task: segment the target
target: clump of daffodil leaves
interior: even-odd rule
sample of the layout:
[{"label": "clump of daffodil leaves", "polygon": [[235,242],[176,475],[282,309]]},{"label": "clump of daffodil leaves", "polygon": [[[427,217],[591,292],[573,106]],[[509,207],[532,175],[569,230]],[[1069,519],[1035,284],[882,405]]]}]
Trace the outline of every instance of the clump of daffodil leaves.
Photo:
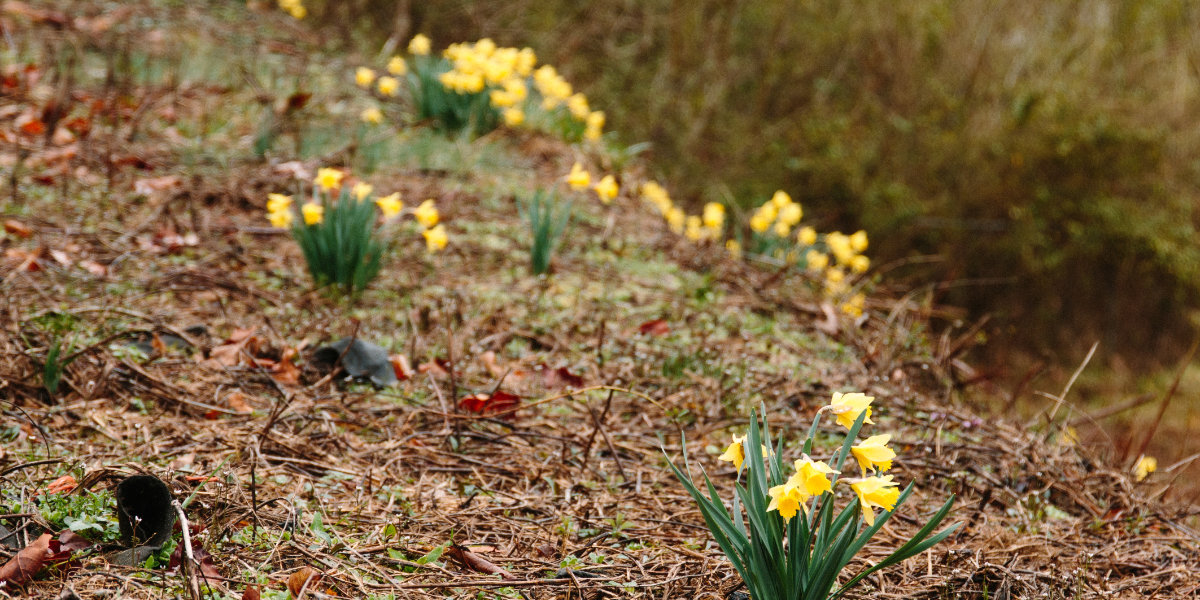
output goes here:
[{"label": "clump of daffodil leaves", "polygon": [[[913,537],[887,557],[838,585],[838,575],[913,491],[912,482],[901,491],[887,472],[897,455],[888,445],[890,435],[874,435],[856,444],[859,430],[870,421],[872,397],[855,392],[834,394],[832,402],[817,413],[804,441],[801,455],[793,461],[790,476],[783,457],[783,438],[772,442],[765,413],[760,422],[752,410],[748,435],[738,436],[719,459],[733,463],[739,475],[729,507],[722,501],[714,484],[704,475],[707,497],[684,471],[671,462],[672,470],[698,504],[709,530],[742,578],[753,600],[822,600],[839,598],[868,575],[921,553],[946,538],[958,525],[933,533],[948,514],[953,501],[952,495]],[[840,449],[826,462],[811,457],[813,442],[822,413],[829,413],[849,432]],[[846,483],[857,497],[835,514],[838,484]],[[855,457],[861,477],[840,477],[847,459]],[[685,443],[684,469],[688,468]]]}]

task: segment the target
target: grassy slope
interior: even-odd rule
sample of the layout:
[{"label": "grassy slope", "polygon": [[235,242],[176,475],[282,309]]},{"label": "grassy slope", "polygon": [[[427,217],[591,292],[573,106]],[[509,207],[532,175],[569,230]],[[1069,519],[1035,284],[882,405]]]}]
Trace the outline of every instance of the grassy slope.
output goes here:
[{"label": "grassy slope", "polygon": [[[527,236],[513,197],[552,184],[577,158],[600,164],[607,159],[536,135],[500,133],[473,142],[446,140],[423,129],[404,129],[383,143],[381,168],[368,178],[382,192],[401,191],[409,203],[435,197],[453,236],[447,252],[429,257],[415,231],[406,231],[378,283],[353,306],[309,291],[298,250],[287,237],[262,230],[264,194],[290,186],[289,178],[248,151],[267,109],[254,107],[266,95],[278,104],[299,85],[316,95],[298,117],[307,167],[352,161],[336,133],[354,125],[358,111],[342,59],[316,54],[304,29],[263,16],[248,24],[236,3],[227,15],[156,4],[137,8],[140,24],[170,40],[145,59],[124,91],[136,104],[155,99],[140,118],[132,108],[110,130],[99,124],[63,174],[37,160],[59,146],[36,145],[4,214],[33,229],[31,238],[8,234],[4,250],[59,250],[32,273],[5,262],[0,371],[6,403],[0,469],[11,469],[0,483],[6,502],[23,499],[61,473],[112,475],[145,468],[167,480],[180,495],[197,491],[188,513],[203,529],[197,536],[228,581],[215,586],[237,598],[243,582],[258,581],[279,598],[288,575],[306,564],[327,574],[321,589],[344,597],[489,594],[546,598],[579,590],[660,598],[726,592],[737,581],[663,463],[659,436],[674,455],[684,432],[694,459],[727,486],[733,474],[714,456],[744,424],[749,408],[765,404],[775,423],[798,432],[833,390],[864,390],[879,397],[879,428],[897,433],[897,479],[919,481],[919,493],[862,560],[877,560],[949,491],[961,496],[952,520],[965,522],[962,536],[862,586],[864,597],[1132,597],[1194,594],[1195,541],[1124,476],[1093,462],[1077,447],[1025,433],[1019,423],[979,419],[948,400],[919,317],[905,304],[876,300],[864,326],[824,330],[819,304],[804,281],[680,242],[635,198],[621,197],[611,210],[583,201],[550,278],[528,276]],[[383,392],[326,378],[309,360],[298,386],[280,386],[255,367],[208,367],[201,359],[234,330],[254,327],[265,356],[354,334],[423,362],[452,360],[454,378],[430,371]],[[47,65],[45,50],[30,40],[43,34],[50,48],[83,47],[77,89],[104,98],[102,55],[123,52],[118,40],[132,32],[50,34],[21,20],[22,58]],[[92,558],[65,579],[86,597],[103,589],[147,599],[182,586],[179,576],[114,567]],[[71,337],[85,352],[70,366],[60,395],[51,402],[38,390],[37,365],[50,339],[38,315],[56,311],[78,316]],[[530,584],[506,585],[444,558],[422,568],[413,562],[451,540],[468,545]],[[525,397],[526,405],[510,419],[485,419],[453,409],[454,398],[499,387]],[[163,334],[197,325],[196,349],[137,359],[121,343],[141,331]],[[149,197],[133,192],[137,179],[181,175],[181,186]],[[562,367],[589,386],[619,388],[570,393],[542,372]],[[170,250],[155,235],[169,229],[198,234],[198,244]],[[204,414],[240,391],[254,414]],[[586,567],[602,577],[538,582],[563,566]],[[3,106],[44,105],[36,95],[0,97]],[[152,167],[112,166],[110,155],[140,157]],[[665,319],[667,335],[641,335],[639,324]],[[60,580],[35,583],[38,595],[57,594]],[[295,158],[284,135],[273,162]],[[87,259],[108,266],[104,277],[80,268]],[[201,486],[184,478],[191,473],[217,476]],[[625,172],[627,186],[636,181],[636,164]],[[266,22],[278,30],[250,33]],[[216,52],[240,43],[242,52]]]}]

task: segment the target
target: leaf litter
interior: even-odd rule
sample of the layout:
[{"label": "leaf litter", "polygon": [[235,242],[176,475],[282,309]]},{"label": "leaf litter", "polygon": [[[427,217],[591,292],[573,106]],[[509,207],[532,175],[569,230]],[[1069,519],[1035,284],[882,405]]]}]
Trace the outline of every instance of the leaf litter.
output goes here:
[{"label": "leaf litter", "polygon": [[[37,68],[6,71],[0,131],[30,151],[31,177],[88,182],[111,171],[113,193],[130,201],[122,223],[80,232],[60,204],[6,230],[0,338],[0,394],[13,407],[0,420],[0,487],[31,499],[39,489],[65,490],[64,469],[81,476],[71,489],[91,490],[149,470],[188,508],[194,554],[212,589],[231,597],[255,598],[260,589],[353,598],[392,593],[421,599],[517,589],[528,597],[725,597],[738,582],[683,492],[662,465],[661,448],[678,458],[683,432],[694,468],[731,482],[736,475],[715,459],[721,445],[744,426],[745,407],[765,404],[776,424],[801,428],[834,389],[860,389],[877,396],[902,457],[894,468],[901,479],[921,479],[930,498],[959,494],[952,519],[964,523],[960,533],[936,550],[881,574],[850,597],[895,598],[987,597],[1122,598],[1195,596],[1200,540],[1186,522],[1193,509],[1163,501],[1171,482],[1153,477],[1139,485],[1092,449],[1028,432],[1022,424],[980,415],[946,396],[941,364],[902,343],[918,310],[896,300],[892,318],[849,324],[805,299],[807,289],[696,246],[677,244],[633,210],[614,212],[612,229],[659,256],[634,266],[654,272],[642,278],[564,252],[551,283],[515,278],[484,241],[468,239],[435,262],[401,261],[386,273],[405,293],[410,315],[385,293],[366,293],[352,323],[342,307],[302,288],[296,251],[260,227],[261,192],[315,171],[314,162],[238,165],[177,182],[156,166],[174,164],[169,133],[150,127],[109,158],[88,149],[109,132],[70,114],[51,131],[25,92],[42,78]],[[157,598],[182,587],[180,578],[134,578],[139,569],[91,556],[70,573],[38,580],[43,566],[82,541],[38,531],[33,516],[4,516],[0,525],[26,530],[23,550],[0,550],[2,580],[50,597],[67,581],[85,596],[116,590],[124,597]],[[49,335],[28,322],[29,307],[52,307],[87,318],[87,339],[66,371],[63,395],[49,399],[38,385],[37,341]],[[327,377],[306,349],[309,338],[320,343],[361,335],[384,349],[395,383],[380,389]],[[407,197],[459,193],[451,219],[519,230],[519,216],[472,195],[442,171],[397,173]],[[160,351],[139,359],[109,338],[129,329],[185,328],[191,322],[230,333],[179,355]],[[198,118],[206,107],[244,101],[233,88],[199,85],[182,91],[174,119]],[[880,546],[857,559],[859,567],[886,554],[888,544],[904,537],[931,506],[920,495],[880,533]],[[81,17],[8,2],[11,17],[43,27],[71,25],[58,35],[109,35],[76,24]],[[712,274],[720,296],[706,305],[680,296],[677,286],[700,268]],[[527,158],[550,181],[569,150],[539,139],[554,151]],[[226,36],[262,36],[257,25],[220,23]],[[150,4],[133,3],[143,23],[166,18]],[[575,237],[598,237],[609,229],[583,222]],[[132,108],[110,104],[110,118],[132,119]],[[133,203],[138,180],[155,202]],[[28,499],[15,514],[35,514],[37,503]],[[613,303],[614,290],[640,302]],[[162,90],[128,89],[145,97]],[[772,314],[769,326],[753,315]]]}]

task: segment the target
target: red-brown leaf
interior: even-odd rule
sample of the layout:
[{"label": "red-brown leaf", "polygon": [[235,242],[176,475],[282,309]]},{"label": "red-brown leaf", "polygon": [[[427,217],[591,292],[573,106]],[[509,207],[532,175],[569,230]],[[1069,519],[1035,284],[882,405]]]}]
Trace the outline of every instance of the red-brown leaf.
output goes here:
[{"label": "red-brown leaf", "polygon": [[394,372],[397,379],[401,381],[407,380],[413,376],[415,372],[407,356],[402,354],[394,354],[389,357]]},{"label": "red-brown leaf", "polygon": [[638,329],[640,334],[656,336],[664,336],[670,333],[670,328],[666,321],[662,319],[655,319],[641,324]]},{"label": "red-brown leaf", "polygon": [[43,533],[39,538],[20,551],[0,568],[0,583],[7,583],[19,587],[31,580],[39,572],[50,557],[50,543],[52,537],[50,533]]},{"label": "red-brown leaf", "polygon": [[288,579],[287,586],[293,598],[297,598],[302,590],[306,590],[306,596],[308,590],[312,590],[320,578],[320,574],[312,568],[305,566],[293,573]]},{"label": "red-brown leaf", "polygon": [[490,414],[507,411],[520,405],[520,396],[502,391],[498,391],[491,395],[481,393],[467,396],[461,399],[459,403],[460,407],[471,412],[483,414]]},{"label": "red-brown leaf", "polygon": [[579,388],[584,387],[585,383],[583,376],[573,374],[565,367],[560,367],[556,369],[546,369],[543,371],[544,385],[548,388],[555,388],[568,387]]},{"label": "red-brown leaf", "polygon": [[241,600],[261,600],[261,595],[257,586],[252,585],[248,585],[245,589],[241,597]]},{"label": "red-brown leaf", "polygon": [[300,385],[300,370],[292,361],[293,357],[298,354],[295,349],[288,348],[283,354],[279,362],[273,365],[270,369],[272,378],[281,385],[290,386]]},{"label": "red-brown leaf", "polygon": [[19,221],[12,219],[6,219],[3,224],[4,230],[8,233],[23,238],[30,238],[33,234],[32,229]]}]

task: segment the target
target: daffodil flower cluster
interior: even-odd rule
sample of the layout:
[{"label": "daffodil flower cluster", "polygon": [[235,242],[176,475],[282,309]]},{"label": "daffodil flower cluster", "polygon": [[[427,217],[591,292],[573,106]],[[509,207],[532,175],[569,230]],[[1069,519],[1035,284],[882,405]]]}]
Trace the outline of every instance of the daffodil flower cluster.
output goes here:
[{"label": "daffodil flower cluster", "polygon": [[581,191],[590,187],[604,204],[610,204],[619,194],[620,188],[614,176],[610,174],[605,175],[593,184],[591,174],[577,161],[563,179],[572,190]]},{"label": "daffodil flower cluster", "polygon": [[[724,205],[714,202],[707,203],[700,215],[688,215],[680,208],[674,204],[665,188],[656,182],[650,181],[642,184],[641,197],[649,204],[664,218],[669,229],[693,242],[721,241],[724,236],[726,213]],[[736,240],[728,240],[734,244]],[[727,242],[727,247],[732,247]]]},{"label": "daffodil flower cluster", "polygon": [[[602,135],[606,119],[605,112],[592,110],[584,93],[574,91],[571,85],[550,65],[543,65],[534,72],[533,79],[535,87],[542,99],[541,108],[548,112],[557,110],[564,104],[573,123],[581,124],[583,128],[581,134],[585,140],[598,140]],[[578,126],[568,123],[559,123],[564,130],[578,130]],[[569,134],[565,137],[575,137]]]},{"label": "daffodil flower cluster", "polygon": [[[761,420],[752,412],[749,431],[736,436],[718,460],[732,463],[737,475],[735,493],[728,503],[719,498],[717,488],[705,473],[703,480],[705,494],[687,473],[686,440],[683,470],[671,462],[672,471],[696,501],[712,535],[742,577],[752,598],[759,600],[822,600],[839,598],[869,574],[916,555],[946,538],[958,525],[934,533],[951,508],[953,496],[908,540],[882,561],[839,583],[839,574],[913,492],[911,482],[902,492],[889,472],[897,456],[886,433],[857,440],[862,426],[871,424],[873,397],[858,392],[834,393],[829,404],[818,411],[794,460],[786,464],[783,440],[772,440],[764,410]],[[848,434],[828,462],[813,457],[813,446],[824,414],[830,414],[838,426],[846,429]],[[858,464],[858,477],[844,477],[845,462],[852,456]],[[834,516],[842,487],[845,483],[852,499]]]},{"label": "daffodil flower cluster", "polygon": [[[375,198],[373,186],[362,180],[350,186],[343,184],[346,172],[334,168],[320,168],[312,182],[312,195],[297,208],[292,196],[278,193],[268,193],[266,218],[276,227],[289,229],[303,250],[309,271],[318,287],[333,285],[348,293],[358,293],[377,275],[387,245],[380,239],[378,223],[388,224],[397,221],[405,207],[398,192]],[[430,198],[411,211],[415,221],[421,226],[428,251],[433,252],[443,249],[448,241],[444,226],[438,223],[440,215]]]}]

